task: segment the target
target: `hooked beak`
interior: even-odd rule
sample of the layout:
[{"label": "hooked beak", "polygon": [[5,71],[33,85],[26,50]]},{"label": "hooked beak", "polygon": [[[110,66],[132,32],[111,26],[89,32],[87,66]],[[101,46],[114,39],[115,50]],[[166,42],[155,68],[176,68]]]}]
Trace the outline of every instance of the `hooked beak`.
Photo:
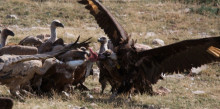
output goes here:
[{"label": "hooked beak", "polygon": [[9,35],[14,36],[15,35],[14,32],[11,31],[9,34]]},{"label": "hooked beak", "polygon": [[56,26],[59,27],[65,28],[63,27],[65,26],[61,23],[60,23]]},{"label": "hooked beak", "polygon": [[101,38],[97,38],[99,39],[96,41],[100,42],[101,40]]},{"label": "hooked beak", "polygon": [[64,28],[64,25],[61,23],[58,25],[63,28]]}]

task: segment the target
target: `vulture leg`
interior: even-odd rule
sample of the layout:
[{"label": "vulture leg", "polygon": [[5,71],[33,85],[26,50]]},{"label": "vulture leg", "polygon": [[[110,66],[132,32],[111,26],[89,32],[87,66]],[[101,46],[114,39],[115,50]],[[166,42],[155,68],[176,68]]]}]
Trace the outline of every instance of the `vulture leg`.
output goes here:
[{"label": "vulture leg", "polygon": [[114,100],[115,98],[116,96],[117,98],[118,92],[116,91],[114,91],[110,97],[110,100]]},{"label": "vulture leg", "polygon": [[103,95],[104,92],[105,87],[106,89],[107,81],[104,74],[100,68],[100,72],[99,83],[101,83],[102,90],[101,92]]},{"label": "vulture leg", "polygon": [[89,91],[89,90],[83,83],[79,83],[75,88],[76,89],[78,89],[82,91]]},{"label": "vulture leg", "polygon": [[21,94],[26,96],[30,96],[34,97],[35,95],[30,92],[23,89],[21,89],[20,92]]},{"label": "vulture leg", "polygon": [[16,87],[10,87],[10,93],[11,93],[13,97],[17,98],[21,101],[24,102],[25,101],[23,97],[21,96],[19,91],[20,87],[18,84]]}]

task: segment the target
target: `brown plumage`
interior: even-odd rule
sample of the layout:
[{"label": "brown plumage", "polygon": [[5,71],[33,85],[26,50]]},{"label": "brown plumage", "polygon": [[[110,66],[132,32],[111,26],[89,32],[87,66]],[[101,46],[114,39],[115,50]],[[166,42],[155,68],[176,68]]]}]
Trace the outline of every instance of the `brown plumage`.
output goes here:
[{"label": "brown plumage", "polygon": [[[86,4],[86,8],[90,10],[90,12],[95,18],[98,24],[104,31],[111,40],[114,46],[114,50],[117,57],[116,61],[119,66],[117,69],[123,79],[119,80],[122,83],[117,92],[120,93],[125,93],[131,91],[132,88],[135,88],[137,91],[142,93],[147,92],[153,94],[152,88],[152,84],[154,84],[161,78],[161,74],[164,73],[183,72],[185,70],[189,70],[193,67],[197,67],[204,64],[213,62],[214,61],[218,61],[219,59],[210,54],[206,50],[211,46],[220,47],[220,37],[214,37],[199,39],[187,40],[165,46],[148,50],[146,50],[139,52],[135,49],[134,45],[134,41],[130,39],[130,37],[122,27],[115,19],[107,9],[97,0],[80,0],[79,3]],[[108,71],[112,74],[113,72]]]},{"label": "brown plumage", "polygon": [[2,48],[0,48],[0,56],[4,54],[19,55],[29,55],[36,54],[38,53],[38,49],[35,47],[23,46],[19,45],[5,46],[7,39],[8,35],[14,36],[14,35],[13,31],[7,28],[4,28],[1,34],[1,42]]},{"label": "brown plumage", "polygon": [[[87,47],[90,42],[87,41],[91,39],[90,37],[89,39],[81,43],[76,43],[76,45],[71,48],[75,50],[73,50],[67,51],[67,52],[57,57],[60,60],[64,62],[65,63],[62,63],[56,64],[49,69],[43,77],[36,76],[36,79],[33,81],[39,81],[42,77],[42,83],[40,87],[39,87],[33,85],[33,89],[36,90],[41,90],[41,92],[47,92],[52,90],[52,89],[57,91],[60,92],[69,87],[66,86],[70,86],[75,80],[74,75],[75,77],[75,71],[79,71],[75,69],[77,69],[82,65],[80,64],[85,65],[86,62],[91,60],[90,58],[86,59],[88,54],[86,51],[78,50],[77,48],[86,46]],[[64,46],[63,41],[58,39],[57,41],[53,43],[53,51],[57,51],[57,50],[71,46],[71,44],[65,45]],[[71,61],[74,62],[74,60],[77,64],[77,61],[80,63],[72,66],[66,63],[71,62]],[[76,78],[79,79],[81,78]],[[78,75],[77,73],[76,75]]]},{"label": "brown plumage", "polygon": [[38,53],[38,49],[36,47],[26,46],[17,45],[14,45],[10,46],[6,46],[2,48],[0,48],[0,56],[4,54],[19,55],[28,55],[37,54]]},{"label": "brown plumage", "polygon": [[[15,91],[19,91],[21,85],[25,84],[30,81],[33,77],[35,73],[41,75],[42,75],[52,66],[58,62],[56,58],[52,58],[52,57],[56,57],[74,48],[74,47],[77,43],[79,39],[80,38],[78,38],[75,43],[74,43],[67,47],[59,51],[52,52],[48,52],[43,54],[29,55],[6,55],[0,56],[0,81],[3,85],[4,84],[9,87],[11,94],[17,97],[22,100],[24,99]],[[86,43],[88,42],[84,42],[81,44]],[[45,60],[43,63],[42,60]]]},{"label": "brown plumage", "polygon": [[43,43],[43,39],[42,41],[41,39],[34,36],[28,36],[26,37],[19,42],[19,45],[23,45],[32,46],[38,47]]},{"label": "brown plumage", "polygon": [[[111,78],[115,78],[113,77],[112,77],[105,65],[106,63],[111,64],[115,64],[110,62],[109,61],[113,60],[109,58],[102,58],[104,59],[100,59],[97,63],[97,65],[100,71],[99,78],[99,82],[101,83],[101,87],[102,89],[101,93],[103,93],[105,88],[108,82],[110,84],[112,88],[111,90],[112,92],[115,91],[116,87],[115,87],[117,83],[116,81]],[[100,47],[99,54],[102,54],[102,56],[104,52],[108,51],[108,49],[112,49],[114,48],[109,48],[109,45],[112,45],[111,41],[110,44],[108,40],[106,37],[101,37],[99,38],[98,39],[99,44],[100,42]],[[112,67],[115,65],[109,65]]]},{"label": "brown plumage", "polygon": [[[88,69],[87,70],[88,63],[90,63],[94,58],[90,55],[94,55],[92,54],[90,54],[89,58],[86,59],[87,56],[88,58],[88,54],[86,51],[78,50],[71,50],[62,55],[61,55],[57,58],[63,61],[63,62],[67,62],[76,60],[83,60],[83,62],[79,64],[76,65],[78,66],[69,66],[69,65],[64,63],[60,64],[56,64],[48,70],[44,76],[42,78],[41,92],[48,92],[52,90],[52,89],[57,91],[60,92],[65,90],[66,91],[73,83],[73,85],[77,85],[79,83],[83,86],[85,87],[82,82],[84,82],[86,73]],[[97,59],[97,55],[95,58]]]},{"label": "brown plumage", "polygon": [[12,109],[13,105],[13,100],[9,98],[1,97],[0,98],[0,108],[3,109]]},{"label": "brown plumage", "polygon": [[[47,92],[52,90],[52,89],[57,91],[59,92],[64,91],[67,86],[71,85],[74,80],[74,72],[77,67],[78,66],[69,66],[68,64],[64,63],[58,63],[51,67],[42,78],[42,83],[41,88],[40,88],[42,92]],[[67,60],[60,58],[60,55],[59,58],[60,59],[65,62],[77,60],[85,60],[86,62],[86,54],[88,53],[81,51],[76,50],[72,50],[67,52],[62,55],[61,56],[61,57],[69,55],[67,56],[71,57]]]}]

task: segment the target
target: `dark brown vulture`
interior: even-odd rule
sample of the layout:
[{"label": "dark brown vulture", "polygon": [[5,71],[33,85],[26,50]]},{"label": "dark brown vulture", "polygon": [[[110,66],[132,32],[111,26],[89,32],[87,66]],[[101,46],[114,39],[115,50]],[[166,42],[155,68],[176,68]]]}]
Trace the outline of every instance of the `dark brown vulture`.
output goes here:
[{"label": "dark brown vulture", "polygon": [[[161,73],[166,73],[171,74],[175,72],[182,72],[185,70],[189,70],[193,67],[198,67],[205,64],[220,60],[206,51],[210,46],[214,46],[220,49],[220,37],[212,37],[208,38],[187,40],[165,46],[148,50],[143,50],[145,51],[138,52],[134,46],[134,41],[130,39],[130,37],[120,24],[116,20],[108,10],[97,0],[80,0],[79,3],[86,5],[86,9],[90,10],[90,12],[95,18],[98,24],[104,31],[111,40],[112,41],[117,58],[115,61],[118,67],[114,70],[118,72],[120,77],[121,86],[117,89],[117,94],[124,93],[131,91],[133,88],[138,92],[142,93],[146,92],[153,95],[152,84],[156,83],[161,77]],[[109,71],[111,73],[115,73],[110,71]]]},{"label": "dark brown vulture", "polygon": [[[80,50],[71,50],[62,55],[57,58],[61,59],[63,62],[70,61],[75,62],[76,65],[72,66],[71,67],[68,63],[64,63],[60,64],[61,63],[56,64],[50,68],[42,78],[42,84],[40,88],[41,92],[48,92],[52,90],[52,89],[58,91],[58,92],[67,91],[71,91],[67,89],[69,89],[69,86],[73,85],[77,85],[78,83],[82,84],[83,87],[84,85],[82,83],[85,78],[86,73],[88,70],[89,74],[91,70],[91,66],[90,65],[90,69],[87,69],[87,64],[94,61],[93,59],[97,60],[98,57],[93,57],[94,54],[90,52],[90,55],[88,59],[84,59],[87,57],[88,57],[88,53],[84,51]],[[73,61],[74,60],[76,61]]]},{"label": "dark brown vulture", "polygon": [[[77,46],[77,43],[74,47],[74,50],[71,50],[57,57],[60,60],[64,62],[64,63],[58,63],[54,65],[46,72],[44,76],[42,76],[42,82],[41,86],[40,87],[36,87],[36,85],[34,85],[31,87],[35,90],[43,92],[50,92],[51,90],[55,90],[59,92],[66,91],[70,91],[65,89],[68,89],[73,83],[73,85],[77,85],[79,83],[82,87],[86,87],[83,84],[83,83],[85,79],[88,75],[92,69],[92,63],[98,59],[98,58],[97,54],[90,49],[90,53],[86,52],[85,50],[90,42],[86,42],[88,43],[81,44]],[[41,78],[41,77],[36,76],[35,80],[32,81],[39,81]],[[67,63],[66,62],[71,61],[74,66],[71,66]],[[70,45],[67,45],[63,47],[67,47]],[[79,48],[85,48],[83,49],[77,49]],[[88,59],[84,59],[87,57],[88,57]],[[59,44],[58,41],[57,44]]]},{"label": "dark brown vulture", "polygon": [[[109,71],[107,67],[108,67],[109,66],[111,66],[111,69],[115,69],[113,67],[115,64],[109,65],[110,64],[111,64],[111,62],[113,62],[112,59],[108,58],[107,57],[106,55],[102,60],[100,58],[98,62],[97,60],[97,65],[100,71],[99,78],[99,82],[101,83],[101,87],[102,89],[101,93],[104,93],[104,90],[108,82],[110,84],[112,88],[111,91],[112,92],[114,91],[117,84],[117,80],[116,82],[115,79],[111,79],[115,77],[115,75],[110,75],[113,73],[109,73]],[[100,44],[99,55],[103,54],[101,55],[103,55],[104,52],[108,51],[110,50],[107,50],[112,48],[108,46],[111,45],[112,45],[106,37],[100,37],[99,39],[98,37],[98,41]],[[108,63],[108,65],[108,66],[107,65],[106,67],[106,63]]]}]

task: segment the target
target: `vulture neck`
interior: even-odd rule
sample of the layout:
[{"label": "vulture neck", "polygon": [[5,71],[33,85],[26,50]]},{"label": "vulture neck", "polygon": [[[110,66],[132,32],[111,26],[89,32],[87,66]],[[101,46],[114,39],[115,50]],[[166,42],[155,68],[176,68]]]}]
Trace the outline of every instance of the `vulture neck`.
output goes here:
[{"label": "vulture neck", "polygon": [[101,43],[100,50],[99,49],[99,54],[102,53],[108,49],[107,44],[108,43]]},{"label": "vulture neck", "polygon": [[1,35],[1,46],[4,47],[6,43],[7,36],[2,32]]},{"label": "vulture neck", "polygon": [[51,26],[50,28],[51,30],[51,34],[50,41],[55,42],[57,37],[56,32],[56,27],[55,26]]},{"label": "vulture neck", "polygon": [[[53,64],[49,63],[51,64],[49,64],[45,62],[44,62],[41,68],[38,69],[38,74],[41,74],[42,75],[46,73],[48,69],[52,67],[55,63]],[[45,61],[46,61],[46,60],[45,59]]]}]

